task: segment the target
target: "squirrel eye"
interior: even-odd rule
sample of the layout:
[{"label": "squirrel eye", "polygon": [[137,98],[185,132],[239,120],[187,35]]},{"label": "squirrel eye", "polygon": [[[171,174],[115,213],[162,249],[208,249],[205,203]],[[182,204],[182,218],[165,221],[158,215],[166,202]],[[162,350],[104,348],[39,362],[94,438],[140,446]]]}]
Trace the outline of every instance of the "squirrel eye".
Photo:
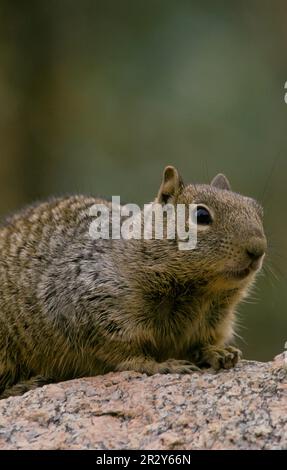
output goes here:
[{"label": "squirrel eye", "polygon": [[210,213],[206,208],[202,206],[198,206],[196,212],[196,216],[197,224],[202,225],[210,225],[212,222],[212,218]]}]

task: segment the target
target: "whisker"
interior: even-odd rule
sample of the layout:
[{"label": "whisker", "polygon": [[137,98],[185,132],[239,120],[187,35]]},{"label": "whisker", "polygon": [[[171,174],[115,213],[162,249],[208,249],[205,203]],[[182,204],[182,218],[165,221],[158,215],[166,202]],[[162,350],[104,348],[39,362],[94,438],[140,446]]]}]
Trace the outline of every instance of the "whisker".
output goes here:
[{"label": "whisker", "polygon": [[275,279],[275,280],[279,282],[281,280],[280,277],[282,278],[284,276],[280,276],[280,273],[275,271],[278,271],[277,267],[276,269],[270,262],[268,263],[267,264],[266,262],[265,267],[267,273],[269,271]]},{"label": "whisker", "polygon": [[283,150],[282,147],[277,153],[273,161],[273,163],[269,172],[267,175],[265,184],[263,188],[263,191],[261,196],[261,200],[264,206],[266,206],[266,196],[268,196],[268,192],[270,188],[272,179],[274,174],[280,157]]}]

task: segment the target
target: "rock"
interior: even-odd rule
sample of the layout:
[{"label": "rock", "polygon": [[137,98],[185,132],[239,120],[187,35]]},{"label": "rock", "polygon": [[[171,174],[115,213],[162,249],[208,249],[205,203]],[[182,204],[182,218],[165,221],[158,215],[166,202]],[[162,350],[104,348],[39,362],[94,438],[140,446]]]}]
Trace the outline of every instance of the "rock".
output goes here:
[{"label": "rock", "polygon": [[233,370],[214,373],[207,371],[203,373],[183,376],[177,375],[158,375],[150,377],[133,372],[115,373],[50,385],[31,391],[20,397],[11,397],[0,402],[0,449],[152,449],[156,450],[179,449],[287,449],[287,378],[286,357],[283,353],[270,363],[243,361]]}]

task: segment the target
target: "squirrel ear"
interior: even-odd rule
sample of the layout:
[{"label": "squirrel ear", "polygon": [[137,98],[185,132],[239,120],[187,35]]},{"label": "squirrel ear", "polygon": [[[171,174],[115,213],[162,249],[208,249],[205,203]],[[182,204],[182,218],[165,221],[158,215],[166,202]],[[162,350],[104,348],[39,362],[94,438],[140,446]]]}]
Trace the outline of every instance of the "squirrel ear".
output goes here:
[{"label": "squirrel ear", "polygon": [[165,204],[169,201],[168,200],[184,187],[183,181],[176,168],[172,166],[167,166],[164,171],[163,175],[163,179],[157,197],[157,202]]},{"label": "squirrel ear", "polygon": [[215,176],[210,185],[219,189],[226,190],[231,190],[231,186],[227,178],[224,174],[217,174],[219,175]]}]

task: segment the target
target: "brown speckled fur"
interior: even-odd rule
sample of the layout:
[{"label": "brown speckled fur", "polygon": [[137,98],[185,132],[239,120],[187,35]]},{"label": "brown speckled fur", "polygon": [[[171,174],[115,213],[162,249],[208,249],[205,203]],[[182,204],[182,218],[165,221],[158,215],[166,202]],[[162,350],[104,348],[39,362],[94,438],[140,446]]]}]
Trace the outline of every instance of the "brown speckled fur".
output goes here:
[{"label": "brown speckled fur", "polygon": [[45,383],[104,373],[110,371],[135,370],[149,374],[173,372],[178,373],[190,373],[204,364],[217,368],[234,366],[241,353],[227,344],[233,339],[234,308],[246,294],[255,277],[255,270],[242,280],[229,274],[244,269],[247,259],[246,250],[251,243],[265,243],[260,206],[254,200],[225,189],[223,177],[215,180],[212,185],[184,185],[176,170],[168,166],[157,198],[158,202],[200,203],[210,208],[214,215],[213,223],[199,233],[197,250],[179,251],[175,240],[92,240],[87,231],[92,220],[87,211],[95,202],[104,202],[91,197],[77,196],[55,199],[29,207],[6,220],[0,228],[0,393],[3,397],[20,394]]}]

